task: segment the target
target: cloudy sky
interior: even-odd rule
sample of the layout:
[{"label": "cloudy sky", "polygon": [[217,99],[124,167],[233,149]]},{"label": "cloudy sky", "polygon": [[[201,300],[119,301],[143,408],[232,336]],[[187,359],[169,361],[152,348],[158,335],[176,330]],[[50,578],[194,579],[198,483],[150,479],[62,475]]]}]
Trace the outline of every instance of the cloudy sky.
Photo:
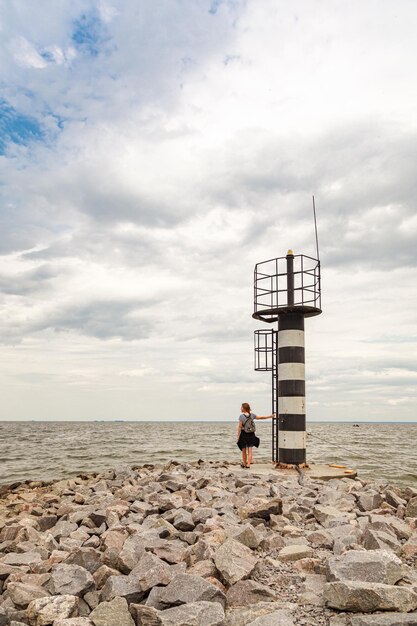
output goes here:
[{"label": "cloudy sky", "polygon": [[270,412],[270,375],[253,371],[253,331],[263,326],[252,319],[254,263],[286,254],[287,249],[314,256],[315,248],[311,195],[316,197],[322,267],[323,315],[306,321],[307,414],[310,420],[417,420],[417,214],[416,137],[417,83],[415,71],[417,4],[412,0],[103,0],[1,0],[0,5],[0,129],[1,197],[0,278],[0,420],[236,419],[242,401],[249,401],[257,413]]}]

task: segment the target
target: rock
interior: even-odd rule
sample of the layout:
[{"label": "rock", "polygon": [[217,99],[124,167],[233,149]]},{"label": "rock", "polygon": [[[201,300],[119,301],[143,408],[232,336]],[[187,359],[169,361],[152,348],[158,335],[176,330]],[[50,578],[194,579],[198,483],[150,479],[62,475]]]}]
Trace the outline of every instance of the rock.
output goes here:
[{"label": "rock", "polygon": [[325,528],[329,528],[340,525],[344,524],[348,524],[351,517],[349,513],[341,511],[333,506],[317,505],[313,508],[313,513],[318,522]]},{"label": "rock", "polygon": [[406,517],[416,518],[417,516],[417,496],[415,496],[410,499],[407,504],[405,513]]},{"label": "rock", "polygon": [[259,518],[269,520],[271,515],[278,515],[282,514],[282,500],[279,498],[274,498],[270,500],[265,500],[245,508],[244,512],[248,518]]},{"label": "rock", "polygon": [[118,557],[118,568],[122,573],[127,574],[137,565],[140,559],[145,554],[145,544],[143,538],[138,534],[134,534],[127,538],[124,543],[121,551]]},{"label": "rock", "polygon": [[203,601],[186,604],[159,612],[158,616],[161,621],[161,626],[223,626],[225,616],[223,607],[217,602],[210,602]]},{"label": "rock", "polygon": [[100,552],[93,548],[89,547],[85,548],[83,547],[76,550],[70,555],[66,561],[66,564],[71,565],[77,565],[87,570],[92,574],[98,570],[102,566],[102,562],[100,556]]},{"label": "rock", "polygon": [[226,603],[226,597],[218,588],[205,579],[198,576],[187,574],[178,574],[168,586],[160,591],[159,596],[160,601],[166,605],[176,605],[201,602],[201,601],[214,602],[219,602],[224,608]]},{"label": "rock", "polygon": [[395,534],[398,539],[409,539],[412,534],[412,529],[407,523],[397,517],[390,515],[371,515],[369,528],[373,530],[383,531],[387,533]]},{"label": "rock", "polygon": [[28,621],[31,626],[49,626],[53,624],[55,620],[60,619],[78,616],[79,598],[72,595],[60,595],[37,599],[32,601],[27,608],[26,613]]},{"label": "rock", "polygon": [[248,626],[296,626],[296,625],[289,611],[284,609],[280,609],[268,615],[262,616],[257,618],[253,621],[248,624]]},{"label": "rock", "polygon": [[173,575],[171,567],[152,553],[145,553],[140,560],[137,566],[132,570],[131,574],[139,581],[141,589],[146,591],[157,585],[167,585],[171,582]]},{"label": "rock", "polygon": [[9,624],[9,619],[4,609],[0,606],[0,626],[8,626]]},{"label": "rock", "polygon": [[127,602],[124,598],[116,597],[110,602],[103,602],[95,609],[91,613],[89,617],[94,626],[135,626],[133,619],[129,612]]},{"label": "rock", "polygon": [[228,538],[216,551],[214,561],[217,569],[220,573],[225,582],[229,585],[233,585],[240,580],[248,577],[256,566],[258,559],[250,549],[234,539]]},{"label": "rock", "polygon": [[417,594],[412,591],[408,588],[384,584],[353,581],[344,580],[344,581],[331,582],[326,584],[324,590],[324,598],[326,606],[344,611],[365,612],[369,612],[381,610],[409,612],[417,609]]},{"label": "rock", "polygon": [[358,506],[359,510],[364,511],[370,511],[376,509],[382,505],[383,499],[381,495],[376,491],[372,490],[372,491],[359,495],[358,500]]},{"label": "rock", "polygon": [[41,555],[37,552],[26,552],[24,553],[9,553],[4,556],[1,561],[4,565],[19,566],[26,565],[30,567],[37,564],[41,563],[42,561]]},{"label": "rock", "polygon": [[405,569],[400,559],[390,552],[379,550],[371,550],[369,551],[350,551],[339,557],[332,557],[328,559],[327,566],[327,577],[328,581],[333,581],[350,580],[393,585],[405,576]]},{"label": "rock", "polygon": [[263,601],[272,601],[276,600],[276,595],[273,590],[266,586],[252,580],[241,580],[230,588],[226,595],[227,603],[227,607],[245,606]]},{"label": "rock", "polygon": [[151,548],[151,550],[155,555],[171,564],[177,564],[182,562],[186,558],[187,552],[187,547],[182,541],[178,540],[168,540],[164,541],[161,541],[160,545]]},{"label": "rock", "polygon": [[351,616],[349,626],[417,626],[417,614],[397,613],[387,613],[383,614]]},{"label": "rock", "polygon": [[120,576],[110,576],[101,590],[101,600],[108,602],[117,597],[120,597],[126,599],[128,603],[139,603],[143,598],[145,594],[137,577],[130,575],[128,576],[122,575]]},{"label": "rock", "polygon": [[91,574],[87,570],[80,566],[76,565],[69,565],[62,563],[53,567],[52,572],[51,579],[48,586],[54,595],[66,595],[81,596],[85,593],[95,588],[95,582]]},{"label": "rock", "polygon": [[296,561],[300,559],[312,557],[313,553],[313,549],[306,545],[288,545],[281,549],[278,555],[278,559],[283,562],[292,561]]},{"label": "rock", "polygon": [[329,549],[332,549],[334,543],[334,539],[331,534],[326,531],[322,530],[317,530],[319,531],[314,531],[307,534],[306,537],[308,541],[313,547],[317,547]]},{"label": "rock", "polygon": [[388,533],[381,531],[372,530],[368,528],[365,532],[363,538],[363,546],[368,550],[382,550],[391,551],[397,554],[401,553],[401,544],[396,538],[394,534]]},{"label": "rock", "polygon": [[33,600],[49,596],[50,595],[42,586],[26,584],[18,582],[14,583],[10,582],[7,587],[7,591],[8,595],[16,606],[20,608],[26,608]]},{"label": "rock", "polygon": [[205,578],[210,577],[217,577],[218,573],[217,569],[214,563],[211,559],[207,559],[198,562],[186,571],[191,574]]},{"label": "rock", "polygon": [[246,607],[235,607],[228,609],[225,621],[225,626],[246,626],[259,617],[268,615],[282,609],[282,602],[257,602],[259,603],[249,605]]},{"label": "rock", "polygon": [[152,607],[147,606],[140,604],[132,604],[129,606],[129,610],[136,624],[142,626],[161,626],[162,622],[159,616],[159,611]]},{"label": "rock", "polygon": [[195,524],[192,517],[191,513],[190,513],[184,509],[179,509],[176,514],[173,521],[173,525],[177,530],[186,531],[191,531],[195,528]]},{"label": "rock", "polygon": [[101,589],[104,585],[110,576],[121,576],[121,573],[119,571],[109,567],[106,565],[102,565],[99,569],[94,572],[93,577],[97,589]]},{"label": "rock", "polygon": [[262,540],[261,534],[250,524],[246,524],[238,528],[238,530],[233,534],[233,538],[249,548],[256,549],[260,544]]}]

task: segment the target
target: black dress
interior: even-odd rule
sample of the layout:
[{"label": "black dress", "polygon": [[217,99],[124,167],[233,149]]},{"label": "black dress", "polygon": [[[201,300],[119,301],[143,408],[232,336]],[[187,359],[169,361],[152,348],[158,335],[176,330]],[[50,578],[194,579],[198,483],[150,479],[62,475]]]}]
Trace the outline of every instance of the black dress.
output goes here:
[{"label": "black dress", "polygon": [[241,450],[248,447],[254,447],[258,448],[260,444],[260,440],[255,433],[246,433],[243,429],[243,425],[237,444],[240,449]]}]

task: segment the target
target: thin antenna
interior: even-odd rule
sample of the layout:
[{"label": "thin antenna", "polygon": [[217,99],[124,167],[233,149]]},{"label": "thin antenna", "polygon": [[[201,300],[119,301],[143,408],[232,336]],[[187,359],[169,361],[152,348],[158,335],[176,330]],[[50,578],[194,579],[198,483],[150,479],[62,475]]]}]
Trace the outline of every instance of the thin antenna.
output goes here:
[{"label": "thin antenna", "polygon": [[315,229],[316,245],[317,255],[317,259],[319,262],[319,252],[318,235],[317,224],[316,215],[315,200],[314,195],[312,196],[313,206],[314,219]]}]

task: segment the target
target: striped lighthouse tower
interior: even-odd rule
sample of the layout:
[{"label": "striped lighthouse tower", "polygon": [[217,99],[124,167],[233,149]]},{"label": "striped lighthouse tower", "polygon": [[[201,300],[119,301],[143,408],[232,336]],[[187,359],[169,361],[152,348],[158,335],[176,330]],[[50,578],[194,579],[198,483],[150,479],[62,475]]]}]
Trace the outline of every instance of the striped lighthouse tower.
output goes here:
[{"label": "striped lighthouse tower", "polygon": [[295,256],[290,249],[286,256],[260,263],[255,267],[255,311],[252,317],[268,322],[278,322],[278,330],[262,331],[255,331],[255,353],[257,357],[255,369],[265,371],[272,370],[272,406],[275,414],[272,432],[272,451],[273,461],[287,465],[302,465],[306,463],[306,415],[304,318],[321,314],[320,277],[320,264],[318,260],[302,255]]}]

